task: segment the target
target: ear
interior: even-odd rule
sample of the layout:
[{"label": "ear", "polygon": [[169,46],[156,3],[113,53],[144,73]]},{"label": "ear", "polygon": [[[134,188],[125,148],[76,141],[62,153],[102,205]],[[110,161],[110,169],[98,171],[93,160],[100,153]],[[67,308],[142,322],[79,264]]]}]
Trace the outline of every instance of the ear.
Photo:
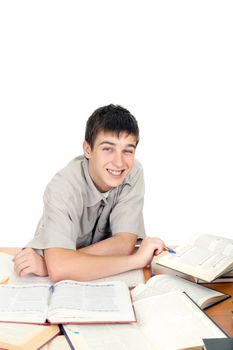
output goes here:
[{"label": "ear", "polygon": [[85,157],[89,159],[91,155],[91,148],[87,141],[84,141],[83,144],[83,150]]}]

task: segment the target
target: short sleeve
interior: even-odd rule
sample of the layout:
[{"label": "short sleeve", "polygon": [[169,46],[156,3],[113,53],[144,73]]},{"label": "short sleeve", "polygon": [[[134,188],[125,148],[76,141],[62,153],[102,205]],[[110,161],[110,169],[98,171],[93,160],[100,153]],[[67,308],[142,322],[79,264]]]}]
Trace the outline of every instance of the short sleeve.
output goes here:
[{"label": "short sleeve", "polygon": [[110,218],[110,222],[111,230],[113,235],[117,233],[123,232],[127,232],[132,233],[137,235],[141,238],[145,237],[145,232],[143,216],[144,192],[144,182],[143,171],[141,167],[136,172],[130,182],[125,184],[120,195],[116,204],[111,213]]},{"label": "short sleeve", "polygon": [[44,249],[53,247],[57,247],[71,249],[76,249],[76,243],[78,235],[80,235],[80,218],[77,209],[82,207],[82,198],[76,190],[75,195],[71,182],[59,175],[55,175],[53,179],[48,185],[44,194],[44,210],[41,219],[38,224],[34,238],[26,246],[38,249]]}]

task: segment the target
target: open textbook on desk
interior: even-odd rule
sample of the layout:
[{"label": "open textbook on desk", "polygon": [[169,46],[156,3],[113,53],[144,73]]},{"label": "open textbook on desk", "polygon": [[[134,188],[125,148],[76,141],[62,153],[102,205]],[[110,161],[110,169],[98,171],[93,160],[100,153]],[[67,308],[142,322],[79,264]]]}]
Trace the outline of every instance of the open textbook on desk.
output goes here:
[{"label": "open textbook on desk", "polygon": [[52,285],[45,284],[25,285],[0,285],[0,320],[6,322],[18,322],[43,324],[46,322],[53,324],[64,323],[113,323],[135,322],[135,317],[130,294],[128,287],[124,282],[119,281],[92,283],[87,282],[65,281],[65,280]]},{"label": "open textbook on desk", "polygon": [[132,296],[134,301],[153,296],[162,294],[173,291],[180,291],[185,292],[202,310],[217,303],[230,297],[230,296],[203,286],[194,282],[189,281],[183,278],[173,275],[160,274],[150,278],[146,284],[140,284],[132,290]]},{"label": "open textbook on desk", "polygon": [[213,323],[193,301],[184,292],[171,292],[166,294],[154,296],[147,298],[135,301],[134,305],[137,321],[136,323],[116,325],[65,325],[64,329],[75,349],[86,350],[117,350],[121,349],[130,350],[167,350],[190,349],[202,349],[203,345],[202,338],[221,338],[226,337],[225,333]]},{"label": "open textbook on desk", "polygon": [[152,266],[154,268],[158,264],[193,276],[209,282],[233,269],[233,240],[223,237],[206,234],[197,234],[188,241],[187,243],[176,248],[176,254],[163,253],[162,255],[153,259]]}]

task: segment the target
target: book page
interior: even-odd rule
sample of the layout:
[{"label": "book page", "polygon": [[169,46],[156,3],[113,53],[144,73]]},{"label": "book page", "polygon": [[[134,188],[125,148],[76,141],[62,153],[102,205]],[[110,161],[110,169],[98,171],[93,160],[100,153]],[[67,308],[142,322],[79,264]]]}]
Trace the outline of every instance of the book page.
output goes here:
[{"label": "book page", "polygon": [[152,350],[154,349],[143,336],[136,324],[124,324],[102,325],[72,325],[64,326],[66,332],[75,348],[83,350],[148,350]]},{"label": "book page", "polygon": [[[193,300],[201,307],[205,307],[213,303],[216,299],[219,300],[226,298],[224,294],[214,290],[208,288],[174,275],[165,275],[161,274],[153,277],[148,280],[145,286],[145,290],[140,291],[140,286],[132,290],[132,296],[134,301],[139,300],[146,297],[152,296],[158,294],[162,294],[173,291],[182,291],[187,293],[191,298]],[[209,299],[209,303],[207,302]]]},{"label": "book page", "polygon": [[0,320],[5,321],[44,323],[47,317],[47,312],[48,304],[50,296],[50,287],[47,285],[27,285],[23,286],[19,285],[0,285]]},{"label": "book page", "polygon": [[0,252],[0,283],[3,283],[7,281],[10,276],[14,271],[14,264],[12,260],[13,259],[13,255],[5,254],[7,253]]},{"label": "book page", "polygon": [[128,288],[125,283],[119,281],[94,283],[90,282],[63,281],[55,284],[53,293],[49,309],[49,320],[52,322],[57,322],[61,321],[61,323],[70,322],[99,322],[103,321],[112,322],[131,322],[135,320],[130,294]]},{"label": "book page", "polygon": [[233,257],[233,240],[219,236],[212,235],[206,234],[197,234],[196,236],[195,234],[191,240],[191,244],[200,247],[202,247],[209,250],[213,252],[219,253],[220,252],[224,255]]},{"label": "book page", "polygon": [[150,340],[154,345],[155,349],[167,350],[198,346],[203,345],[202,338],[214,338],[227,337],[183,292],[172,292],[163,295],[147,298],[134,303],[135,310],[137,317],[137,323],[146,338]]},{"label": "book page", "polygon": [[95,280],[90,281],[93,282],[95,282],[122,281],[126,283],[128,287],[134,287],[138,285],[140,283],[144,283],[145,281],[143,270],[144,269],[137,269],[133,270],[122,273],[107,277]]},{"label": "book page", "polygon": [[53,284],[49,277],[43,277],[32,274],[31,274],[24,276],[19,276],[14,272],[13,272],[10,277],[8,281],[8,284],[21,285],[34,284],[32,285],[39,284],[46,284],[51,285]]},{"label": "book page", "polygon": [[[233,261],[231,257],[224,256],[221,251],[216,253],[206,249],[202,247],[184,246],[186,247],[180,247],[176,249],[176,255],[167,253],[164,257],[164,259],[172,261],[176,261],[180,264],[184,264],[188,265],[192,267],[198,266],[199,268],[206,269],[219,269],[224,268],[225,264],[229,264]],[[159,263],[159,258],[158,261]]]},{"label": "book page", "polygon": [[160,257],[154,258],[152,265],[154,267],[156,263],[173,268],[205,280],[210,281],[232,268],[233,264],[233,241],[231,240],[209,235],[200,235],[190,241],[190,244],[183,245],[176,248],[176,254],[163,253]]},{"label": "book page", "polygon": [[146,298],[153,296],[158,295],[164,294],[164,292],[160,290],[153,288],[153,287],[146,284],[139,284],[138,286],[133,289],[132,288],[131,294],[132,296],[133,302]]},{"label": "book page", "polygon": [[[134,287],[140,283],[144,283],[145,281],[143,270],[144,269],[134,269],[136,270],[129,271],[111,276],[95,280],[89,281],[90,282],[102,282],[117,281],[121,281],[125,282],[128,287]],[[22,277],[13,272],[10,277],[8,281],[8,284],[46,284],[44,283],[51,285],[52,281],[47,277],[42,277],[31,274]]]}]

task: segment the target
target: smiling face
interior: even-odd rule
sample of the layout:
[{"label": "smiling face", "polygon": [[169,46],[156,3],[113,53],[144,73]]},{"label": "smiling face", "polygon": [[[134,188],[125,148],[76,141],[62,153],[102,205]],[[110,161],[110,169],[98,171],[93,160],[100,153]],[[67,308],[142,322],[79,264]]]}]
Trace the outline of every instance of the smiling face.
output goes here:
[{"label": "smiling face", "polygon": [[115,187],[119,186],[132,169],[134,160],[137,141],[134,135],[123,132],[119,134],[119,136],[111,132],[106,132],[100,131],[96,138],[92,150],[88,143],[84,140],[83,147],[85,157],[89,159],[89,163],[88,167],[89,173],[95,185],[100,192],[106,192]]}]

